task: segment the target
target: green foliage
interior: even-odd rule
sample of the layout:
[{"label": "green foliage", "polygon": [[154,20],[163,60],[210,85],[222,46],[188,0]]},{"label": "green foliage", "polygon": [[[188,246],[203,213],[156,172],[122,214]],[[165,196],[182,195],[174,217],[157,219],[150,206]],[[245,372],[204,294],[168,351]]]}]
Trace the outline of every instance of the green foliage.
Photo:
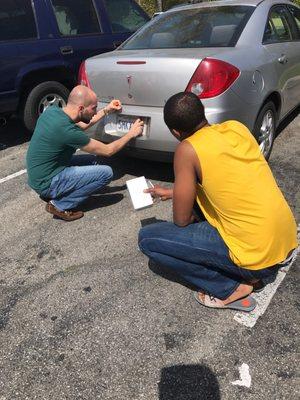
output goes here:
[{"label": "green foliage", "polygon": [[140,0],[139,3],[147,13],[151,16],[156,12],[158,7],[157,6],[157,1],[155,0]]},{"label": "green foliage", "polygon": [[[137,1],[144,9],[150,16],[152,16],[154,12],[158,12],[159,6],[160,1],[156,0],[137,0]],[[161,0],[163,10],[166,10],[176,5],[187,3],[188,3],[188,0]],[[294,3],[300,6],[300,0],[292,0]],[[214,1],[212,0],[206,0],[209,1]]]},{"label": "green foliage", "polygon": [[[159,10],[159,5],[160,1],[156,0],[137,0],[138,2],[149,15],[152,16],[154,12],[160,11]],[[163,10],[166,10],[178,4],[184,4],[188,3],[188,0],[162,0],[161,2]]]}]

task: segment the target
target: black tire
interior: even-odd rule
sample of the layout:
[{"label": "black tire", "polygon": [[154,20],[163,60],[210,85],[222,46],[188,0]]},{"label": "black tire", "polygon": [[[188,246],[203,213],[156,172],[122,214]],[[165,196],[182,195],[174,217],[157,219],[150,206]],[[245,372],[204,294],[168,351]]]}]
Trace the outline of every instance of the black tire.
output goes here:
[{"label": "black tire", "polygon": [[260,111],[256,120],[253,133],[258,143],[265,158],[268,160],[270,156],[274,142],[277,124],[277,114],[275,106],[273,102],[269,101],[262,107]]},{"label": "black tire", "polygon": [[55,104],[61,107],[65,106],[69,95],[69,90],[65,86],[58,82],[54,81],[48,81],[41,83],[34,87],[29,94],[25,102],[23,112],[23,121],[25,126],[31,133],[34,129],[38,118],[41,114],[46,108],[48,106]]}]

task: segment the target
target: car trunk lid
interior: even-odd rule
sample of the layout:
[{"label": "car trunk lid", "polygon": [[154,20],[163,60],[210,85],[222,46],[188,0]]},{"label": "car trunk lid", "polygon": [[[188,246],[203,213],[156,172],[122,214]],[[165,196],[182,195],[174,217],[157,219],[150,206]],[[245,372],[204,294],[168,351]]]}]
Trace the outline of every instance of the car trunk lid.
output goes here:
[{"label": "car trunk lid", "polygon": [[91,58],[86,61],[86,70],[91,87],[98,95],[99,101],[104,102],[108,102],[113,98],[117,98],[125,105],[154,106],[163,107],[167,99],[172,95],[178,92],[185,90],[194,72],[203,58],[208,57],[219,56],[225,49],[216,48],[194,49],[172,49],[130,50],[116,51]]}]

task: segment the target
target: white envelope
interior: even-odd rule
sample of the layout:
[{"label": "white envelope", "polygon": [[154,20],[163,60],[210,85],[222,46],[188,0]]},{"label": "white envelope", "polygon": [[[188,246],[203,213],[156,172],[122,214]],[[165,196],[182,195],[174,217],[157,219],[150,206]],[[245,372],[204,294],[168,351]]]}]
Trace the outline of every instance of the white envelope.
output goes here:
[{"label": "white envelope", "polygon": [[137,210],[147,207],[151,206],[153,203],[153,199],[150,193],[144,193],[143,191],[148,188],[148,186],[146,180],[144,176],[136,178],[126,181],[126,183],[131,199],[134,209]]}]

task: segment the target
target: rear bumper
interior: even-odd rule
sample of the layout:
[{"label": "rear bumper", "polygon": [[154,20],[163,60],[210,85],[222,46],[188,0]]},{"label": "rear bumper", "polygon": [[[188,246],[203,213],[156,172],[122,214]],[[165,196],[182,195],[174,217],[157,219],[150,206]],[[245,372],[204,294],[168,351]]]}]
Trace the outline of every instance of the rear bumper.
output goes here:
[{"label": "rear bumper", "polygon": [[[173,156],[170,156],[175,150],[179,142],[172,135],[166,126],[163,119],[163,107],[156,107],[130,106],[125,105],[122,110],[122,114],[127,116],[148,118],[149,122],[148,130],[145,136],[137,138],[129,143],[126,147],[127,153],[140,158],[155,159],[161,160],[166,159],[171,160]],[[227,120],[238,120],[243,123],[252,131],[257,113],[257,105],[246,105],[232,92],[217,98],[205,100],[204,104],[206,112],[206,117],[210,124],[214,124],[223,122]],[[89,129],[88,135],[105,143],[109,143],[123,136],[111,128],[116,120],[115,114],[104,119]],[[102,108],[108,104],[103,103],[98,103],[98,109]],[[155,152],[159,154],[156,158]]]}]

